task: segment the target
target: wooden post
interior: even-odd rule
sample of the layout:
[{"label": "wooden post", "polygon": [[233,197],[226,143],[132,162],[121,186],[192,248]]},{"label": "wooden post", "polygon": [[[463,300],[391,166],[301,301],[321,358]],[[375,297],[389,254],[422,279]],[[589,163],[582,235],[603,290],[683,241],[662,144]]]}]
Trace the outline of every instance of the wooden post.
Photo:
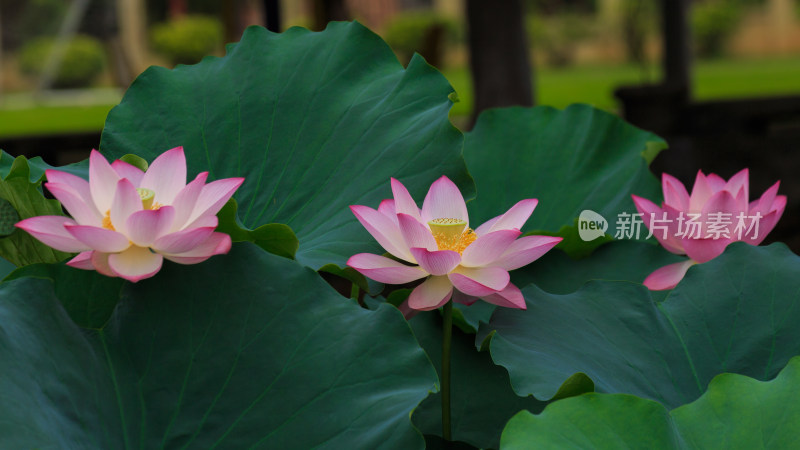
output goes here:
[{"label": "wooden post", "polygon": [[263,0],[264,5],[263,5],[265,17],[264,22],[267,29],[276,33],[282,31],[280,1],[278,0]]},{"label": "wooden post", "polygon": [[691,43],[690,30],[688,22],[690,4],[689,0],[661,0],[662,18],[664,85],[682,94],[688,102],[690,95],[691,80],[690,76],[691,64]]},{"label": "wooden post", "polygon": [[494,2],[483,0],[467,0],[466,5],[469,39],[470,67],[473,79],[474,107],[471,121],[473,124],[481,110],[489,108],[515,105],[530,106],[534,103],[531,65],[524,24],[524,8],[521,0],[505,0]]}]

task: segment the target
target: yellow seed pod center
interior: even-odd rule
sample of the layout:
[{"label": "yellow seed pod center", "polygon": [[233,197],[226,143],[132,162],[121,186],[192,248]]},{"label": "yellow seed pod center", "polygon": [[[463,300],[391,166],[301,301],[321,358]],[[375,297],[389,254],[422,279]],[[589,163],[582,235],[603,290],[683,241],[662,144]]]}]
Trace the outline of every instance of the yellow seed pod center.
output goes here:
[{"label": "yellow seed pod center", "polygon": [[138,188],[136,189],[140,197],[143,205],[143,209],[152,209],[155,194],[152,190],[144,188]]},{"label": "yellow seed pod center", "polygon": [[473,230],[466,227],[466,223],[464,220],[451,218],[438,218],[427,222],[430,228],[439,250],[450,250],[455,251],[461,254],[477,237]]}]

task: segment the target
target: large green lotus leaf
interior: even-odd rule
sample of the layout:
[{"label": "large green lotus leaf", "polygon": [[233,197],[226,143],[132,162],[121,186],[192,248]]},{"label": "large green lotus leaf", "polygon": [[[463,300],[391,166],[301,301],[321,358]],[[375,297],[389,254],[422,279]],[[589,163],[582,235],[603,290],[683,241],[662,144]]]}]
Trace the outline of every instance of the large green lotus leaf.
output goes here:
[{"label": "large green lotus leaf", "polygon": [[493,360],[508,369],[514,390],[521,395],[533,394],[537,398],[550,398],[566,378],[582,371],[594,381],[597,391],[609,393],[628,393],[658,401],[671,408],[693,401],[704,392],[709,381],[720,373],[735,372],[762,380],[773,378],[790,358],[800,353],[800,309],[796,306],[800,295],[800,259],[780,243],[760,248],[736,242],[721,256],[707,263],[693,266],[682,281],[661,304],[654,302],[645,286],[626,282],[592,281],[575,293],[567,295],[548,294],[534,285],[522,289],[528,306],[526,311],[498,309],[489,324],[480,327],[477,343],[486,345],[483,334],[495,332],[489,344]]},{"label": "large green lotus leaf", "polygon": [[[589,256],[576,260],[559,250],[552,250],[530,265],[510,272],[512,282],[518,286],[526,286],[532,283],[547,292],[557,294],[567,294],[577,291],[589,280],[621,280],[641,283],[652,271],[669,264],[684,260],[686,256],[680,256],[670,253],[659,246],[637,241],[622,240],[610,242],[601,246]],[[496,307],[485,302],[477,302],[470,306],[456,304],[454,310],[454,322],[467,332],[475,333],[481,322],[488,322]],[[652,291],[652,297],[659,301],[666,297],[669,291]]]},{"label": "large green lotus leaf", "polygon": [[[563,110],[546,107],[523,108],[517,107],[487,110],[480,115],[473,130],[465,134],[464,157],[479,189],[475,200],[469,204],[471,221],[477,224],[500,214],[523,198],[537,198],[540,202],[524,229],[555,232],[572,225],[583,209],[590,209],[603,215],[608,223],[608,233],[613,236],[618,213],[636,213],[630,195],[635,194],[652,199],[661,199],[660,186],[649,170],[648,163],[667,145],[660,137],[631,126],[616,116],[587,105],[572,105]],[[571,248],[580,247],[580,242],[570,242]]]},{"label": "large green lotus leaf", "polygon": [[60,203],[56,200],[44,198],[40,186],[43,180],[44,170],[31,166],[26,158],[22,156],[12,159],[3,152],[0,161],[0,256],[18,267],[42,262],[51,263],[66,259],[69,254],[55,250],[43,244],[21,229],[15,228],[14,224],[21,220],[36,216],[49,215],[63,215]]},{"label": "large green lotus leaf", "polygon": [[249,243],[235,244],[230,254],[191,267],[168,263],[156,277],[126,286],[108,324],[97,330],[81,329],[64,313],[51,280],[26,276],[0,284],[0,448],[313,448],[422,448],[423,438],[410,422],[411,411],[437,384],[434,370],[399,311],[388,305],[375,311],[364,310],[334,292],[315,272],[287,259],[267,253]]},{"label": "large green lotus leaf", "polygon": [[15,265],[8,261],[3,258],[0,258],[0,280],[2,279],[12,272],[17,268]]},{"label": "large green lotus leaf", "polygon": [[649,449],[782,449],[797,448],[797,432],[800,427],[800,358],[794,357],[773,381],[762,382],[737,374],[721,374],[712,380],[706,393],[696,401],[670,411],[656,402],[625,394],[589,394],[564,400],[547,406],[543,413],[536,416],[527,411],[522,411],[510,420],[502,434],[502,450],[539,449],[634,448]]},{"label": "large green lotus leaf", "polygon": [[39,264],[29,265],[16,270],[7,276],[3,281],[8,281],[20,278],[41,278],[51,280],[53,284],[53,291],[67,313],[78,326],[89,329],[99,329],[106,325],[114,310],[119,300],[124,283],[123,279],[104,276],[95,271],[91,271],[76,269],[62,263],[60,264]]},{"label": "large green lotus leaf", "polygon": [[348,257],[357,252],[383,253],[347,207],[356,203],[376,208],[382,199],[391,197],[390,176],[400,179],[418,201],[422,199],[433,181],[445,174],[458,184],[467,198],[475,191],[461,155],[463,135],[449,123],[448,112],[453,103],[447,97],[453,90],[445,78],[417,55],[405,70],[388,47],[378,36],[357,23],[334,23],[321,33],[294,27],[279,35],[257,27],[248,28],[239,44],[229,46],[226,57],[204,59],[200,64],[169,69],[152,67],[136,78],[120,104],[110,112],[102,135],[101,151],[113,159],[130,152],[150,160],[171,147],[184,146],[190,175],[209,170],[211,179],[242,176],[247,180],[235,195],[242,224],[250,230],[271,222],[288,224],[300,240],[297,260],[316,269],[332,262],[343,267]]},{"label": "large green lotus leaf", "polygon": [[[545,403],[530,397],[519,397],[512,391],[507,371],[493,364],[488,352],[478,352],[473,345],[474,338],[454,327],[451,348],[451,407],[453,439],[471,444],[480,448],[498,448],[500,435],[507,421],[520,410],[542,411]],[[442,340],[442,319],[436,311],[420,313],[409,321],[416,337],[440,373],[441,370]],[[426,435],[442,436],[441,413],[441,393],[431,395],[415,410],[412,418],[415,424]]]},{"label": "large green lotus leaf", "polygon": [[[640,283],[651,273],[658,268],[677,262],[686,260],[686,257],[673,254],[667,251],[660,246],[632,240],[623,240],[608,243],[598,248],[589,256],[583,259],[575,260],[558,250],[551,251],[529,265],[511,272],[512,280],[517,286],[526,286],[532,283],[547,292],[557,294],[567,294],[577,291],[589,280],[613,280]],[[654,297],[659,292],[653,292]]]},{"label": "large green lotus leaf", "polygon": [[[46,169],[55,169],[73,174],[84,178],[88,178],[88,159],[79,162],[57,167],[48,164],[42,158],[37,156],[27,160],[29,171],[29,179],[31,183],[38,183],[44,180]],[[4,178],[8,176],[11,171],[17,157],[12,156],[4,151],[0,150],[0,176]]]}]

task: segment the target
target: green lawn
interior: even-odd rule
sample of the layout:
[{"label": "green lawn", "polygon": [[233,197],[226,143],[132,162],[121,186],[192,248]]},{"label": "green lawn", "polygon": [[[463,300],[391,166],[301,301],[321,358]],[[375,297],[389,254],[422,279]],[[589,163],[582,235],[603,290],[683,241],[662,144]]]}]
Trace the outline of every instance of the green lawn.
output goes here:
[{"label": "green lawn", "polygon": [[[694,98],[699,99],[727,98],[763,95],[800,94],[800,58],[784,59],[700,61],[694,68]],[[60,99],[54,104],[42,104],[6,101],[0,107],[0,138],[7,137],[101,130],[108,112],[119,99],[119,92],[98,90],[91,101],[83,101],[80,106],[69,106],[69,100]],[[633,65],[594,65],[559,69],[551,68],[539,68],[537,75],[537,103],[562,108],[572,103],[588,103],[605,110],[616,111],[618,107],[612,91],[620,85],[641,83],[644,79],[639,68]],[[467,68],[451,68],[443,71],[458,93],[460,100],[452,109],[451,116],[467,116],[472,108],[471,82]],[[649,81],[656,80],[659,75],[652,66]]]},{"label": "green lawn", "polygon": [[107,114],[114,105],[109,103],[102,105],[74,106],[39,106],[30,108],[0,110],[0,137],[4,138],[9,137],[55,134],[66,132],[77,132],[98,131],[102,130]]},{"label": "green lawn", "polygon": [[[765,95],[800,94],[800,58],[789,59],[700,61],[694,66],[693,93],[695,99],[729,98]],[[572,103],[587,103],[609,111],[616,111],[618,106],[612,92],[619,86],[629,84],[638,84],[645,81],[639,68],[633,65],[603,65],[562,68],[540,68],[537,72],[537,103],[562,108]],[[452,109],[452,116],[468,115],[472,107],[471,81],[468,72],[464,67],[444,70],[445,75],[458,93],[460,100]],[[651,67],[650,82],[657,80],[660,74],[656,73],[656,67]]]}]

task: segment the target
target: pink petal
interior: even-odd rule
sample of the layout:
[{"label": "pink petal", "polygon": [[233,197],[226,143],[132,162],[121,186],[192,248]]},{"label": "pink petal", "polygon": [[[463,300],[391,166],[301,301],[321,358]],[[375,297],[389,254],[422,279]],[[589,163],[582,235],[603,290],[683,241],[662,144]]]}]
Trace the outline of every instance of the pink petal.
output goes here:
[{"label": "pink petal", "polygon": [[116,190],[110,212],[110,219],[113,227],[119,232],[125,235],[129,234],[127,226],[127,219],[134,213],[142,210],[143,206],[141,198],[133,184],[127,179],[123,178],[118,181],[116,185]]},{"label": "pink petal", "polygon": [[749,170],[745,168],[731,177],[724,187],[724,189],[731,193],[734,198],[738,197],[739,192],[743,192],[745,201],[749,203]]},{"label": "pink petal", "polygon": [[188,251],[180,254],[164,254],[165,258],[180,264],[196,264],[204,261],[214,255],[229,253],[231,246],[231,240],[230,236],[224,233],[213,232],[208,239],[199,245]]},{"label": "pink petal", "polygon": [[197,200],[194,210],[187,221],[186,228],[194,226],[194,222],[199,218],[211,215],[216,215],[238,188],[244,182],[244,178],[226,178],[209,183],[204,186]]},{"label": "pink petal", "polygon": [[103,275],[110,277],[118,277],[111,268],[108,263],[109,253],[105,253],[97,251],[93,251],[91,254],[91,261],[96,270]]},{"label": "pink petal", "polygon": [[384,283],[393,284],[404,284],[425,277],[429,274],[417,266],[408,266],[383,256],[365,253],[361,253],[353,256],[347,261],[347,265],[353,268],[363,275],[374,280]]},{"label": "pink petal", "polygon": [[[204,216],[199,218],[192,223],[192,228],[198,228],[209,227],[216,228],[218,224],[218,217],[214,215],[210,216]],[[189,228],[184,227],[185,230]]]},{"label": "pink petal", "polygon": [[69,173],[51,169],[47,169],[45,172],[48,182],[61,184],[69,186],[83,199],[85,203],[90,204],[94,208],[95,206],[91,194],[89,182],[84,179]]},{"label": "pink petal", "polygon": [[723,178],[715,174],[712,173],[706,176],[706,182],[709,187],[713,193],[715,193],[725,188],[726,182]]},{"label": "pink petal", "polygon": [[170,231],[177,231],[183,228],[195,208],[208,176],[208,172],[202,172],[191,182],[186,185],[176,196],[171,205],[175,208],[175,217]]},{"label": "pink petal", "polygon": [[80,253],[72,259],[66,263],[68,265],[74,268],[85,270],[96,270],[94,265],[92,262],[92,255],[93,251],[85,251]]},{"label": "pink petal", "polygon": [[409,296],[408,301],[408,306],[413,309],[420,310],[430,310],[438,308],[444,305],[450,298],[453,291],[453,286],[446,276],[432,276],[413,290]]},{"label": "pink petal", "polygon": [[504,215],[499,215],[485,222],[473,231],[478,235],[476,236],[481,236],[488,233],[497,221],[499,221]]},{"label": "pink petal", "polygon": [[130,242],[127,237],[120,233],[115,231],[99,227],[78,225],[67,225],[64,226],[70,234],[76,239],[84,244],[89,249],[97,250],[106,253],[114,253],[122,251],[126,249],[130,246]]},{"label": "pink petal", "polygon": [[359,221],[365,228],[386,251],[397,257],[410,262],[415,262],[408,248],[397,224],[380,212],[368,207],[359,205],[351,205],[350,209]]},{"label": "pink petal", "polygon": [[394,178],[391,178],[391,187],[394,200],[395,214],[401,213],[409,215],[421,222],[422,220],[419,207],[418,206],[402,183]]},{"label": "pink petal", "polygon": [[748,209],[750,215],[754,215],[756,211],[760,212],[763,217],[772,210],[772,206],[775,200],[780,185],[780,181],[778,181],[764,192],[760,198],[750,203]]},{"label": "pink petal", "polygon": [[507,271],[498,267],[472,268],[459,267],[448,276],[454,287],[465,294],[479,297],[483,297],[497,292],[502,290],[508,285],[510,277]]},{"label": "pink petal", "polygon": [[396,212],[394,200],[390,199],[385,199],[379,204],[378,211],[383,214],[388,218],[396,225],[399,227]]},{"label": "pink petal", "polygon": [[438,245],[433,237],[429,228],[409,215],[401,213],[397,214],[400,231],[408,248],[424,248],[430,251],[438,250]]},{"label": "pink petal", "polygon": [[90,157],[89,182],[90,192],[95,206],[100,214],[104,214],[110,210],[116,189],[117,183],[120,179],[117,173],[103,156],[97,150],[92,150]]},{"label": "pink petal", "polygon": [[457,290],[453,290],[452,299],[455,303],[465,304],[463,305],[469,306],[475,303],[478,299],[478,297],[468,295],[461,292]]},{"label": "pink petal", "polygon": [[734,220],[740,212],[747,213],[747,211],[739,210],[740,203],[727,191],[723,190],[716,193],[708,200],[701,211],[701,217],[703,222],[707,224],[713,220],[712,214],[720,213],[728,215],[726,221],[734,222]]},{"label": "pink petal", "polygon": [[108,255],[108,264],[113,272],[120,277],[135,283],[143,279],[151,277],[159,271],[162,265],[163,260],[163,256],[157,253],[153,253],[148,248],[133,246],[120,253],[116,253]]},{"label": "pink petal", "polygon": [[482,300],[495,305],[499,306],[525,310],[527,307],[524,297],[519,289],[513,283],[509,283],[502,291],[482,297]]},{"label": "pink petal", "polygon": [[398,308],[403,315],[406,320],[410,319],[417,315],[419,311],[411,308],[408,304],[408,299],[404,300],[398,307]]},{"label": "pink petal", "polygon": [[[680,254],[685,254],[680,243],[680,238],[676,237],[678,223],[677,218],[678,212],[668,205],[664,205],[664,209],[660,208],[652,202],[636,195],[631,195],[638,212],[642,214],[642,221],[649,230],[653,230],[653,235],[664,248],[673,253]],[[662,229],[653,229],[654,218],[662,221],[665,210],[667,213],[667,218],[668,222],[657,225],[660,226],[664,225],[667,227],[666,232]]]},{"label": "pink petal", "polygon": [[422,269],[431,274],[437,276],[446,275],[456,267],[462,259],[459,253],[451,250],[443,250],[429,251],[424,248],[415,248],[410,249],[412,254]]},{"label": "pink petal", "polygon": [[479,267],[488,265],[501,257],[501,256],[521,233],[518,229],[500,229],[478,237],[478,238],[463,251],[461,264],[466,267]]},{"label": "pink petal", "polygon": [[150,246],[157,252],[167,254],[181,254],[189,251],[205,242],[211,236],[214,231],[214,227],[203,227],[201,228],[191,228],[164,235],[156,239]]},{"label": "pink petal", "polygon": [[664,203],[673,207],[678,210],[687,211],[689,207],[689,195],[684,185],[674,177],[663,172],[662,177],[662,187],[664,195]]},{"label": "pink petal", "polygon": [[746,194],[745,189],[740,189],[738,193],[735,197],[736,209],[737,212],[742,212],[746,214],[749,209],[749,200]]},{"label": "pink petal", "polygon": [[[742,240],[753,245],[759,245],[773,229],[782,215],[786,205],[786,196],[781,195],[776,197],[772,205],[773,209],[765,215],[762,215],[758,223],[758,229],[756,234],[755,226],[748,234],[746,229],[742,232],[743,236]],[[751,216],[755,218],[758,214],[751,212]]]},{"label": "pink petal", "polygon": [[661,290],[672,289],[681,281],[685,274],[692,265],[696,264],[696,262],[690,259],[683,262],[674,263],[660,268],[651,273],[644,281],[643,284],[651,290]]},{"label": "pink petal", "polygon": [[564,239],[560,237],[544,236],[525,236],[512,243],[500,257],[492,263],[492,266],[499,267],[509,271],[525,266],[536,260],[546,253]]},{"label": "pink petal", "polygon": [[704,263],[720,255],[732,240],[723,238],[721,239],[683,239],[682,244],[688,256],[699,263]]},{"label": "pink petal", "polygon": [[501,230],[521,229],[532,213],[538,203],[538,199],[526,199],[520,201],[509,209],[506,213],[499,217],[499,218],[488,231],[489,232]]},{"label": "pink petal", "polygon": [[136,245],[142,247],[149,247],[170,229],[175,216],[175,209],[171,206],[164,206],[156,210],[144,210],[135,212],[128,217],[126,225],[128,238]]},{"label": "pink petal", "polygon": [[695,213],[700,212],[705,203],[713,194],[713,190],[709,185],[704,174],[699,170],[690,196],[689,209],[687,212]]},{"label": "pink petal", "polygon": [[462,195],[456,185],[450,180],[446,176],[442,176],[432,184],[423,203],[422,212],[422,219],[425,223],[438,218],[446,218],[459,219],[465,221],[469,227],[469,220],[466,205]]},{"label": "pink petal", "polygon": [[154,202],[164,204],[172,204],[175,197],[186,184],[187,173],[184,152],[182,147],[177,147],[163,153],[154,160],[141,180],[140,187],[150,189],[155,193]]},{"label": "pink petal", "polygon": [[44,185],[64,207],[71,216],[79,223],[87,225],[101,226],[102,222],[102,217],[96,209],[93,202],[89,198],[89,203],[73,188],[69,185],[59,183],[49,182]]},{"label": "pink petal", "polygon": [[91,248],[79,241],[66,230],[65,226],[76,225],[75,221],[67,217],[61,216],[38,216],[23,220],[15,224],[15,226],[25,231],[46,245],[61,251],[70,253],[87,251]]},{"label": "pink petal", "polygon": [[[682,245],[682,233],[695,233],[694,229],[686,228],[694,226],[686,223],[691,221],[693,216],[678,210],[669,205],[665,204],[662,209],[667,215],[667,224],[659,224],[659,226],[666,225],[667,229],[666,235],[666,239],[662,240],[665,232],[661,229],[656,229],[653,234],[666,250],[679,255],[685,255],[686,253]],[[655,226],[649,215],[647,215],[646,226],[651,227]],[[663,218],[663,216],[656,216],[657,221]],[[701,221],[698,215],[697,221]]]},{"label": "pink petal", "polygon": [[144,174],[142,170],[130,164],[120,160],[115,160],[111,165],[119,177],[128,179],[135,187],[139,187]]},{"label": "pink petal", "polygon": [[772,201],[772,205],[769,210],[777,212],[779,217],[783,212],[786,207],[786,195],[779,195]]}]

